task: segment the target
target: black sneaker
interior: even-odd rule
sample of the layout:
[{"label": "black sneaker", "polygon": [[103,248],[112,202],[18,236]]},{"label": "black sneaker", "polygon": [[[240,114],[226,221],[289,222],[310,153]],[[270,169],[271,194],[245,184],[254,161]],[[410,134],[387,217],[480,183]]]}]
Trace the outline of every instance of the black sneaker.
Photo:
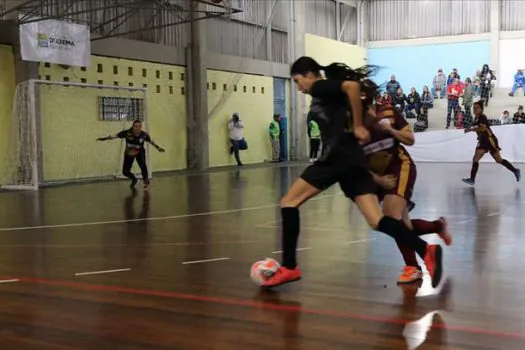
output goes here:
[{"label": "black sneaker", "polygon": [[138,179],[134,179],[134,181],[133,179],[130,185],[130,189],[134,189],[138,182]]}]

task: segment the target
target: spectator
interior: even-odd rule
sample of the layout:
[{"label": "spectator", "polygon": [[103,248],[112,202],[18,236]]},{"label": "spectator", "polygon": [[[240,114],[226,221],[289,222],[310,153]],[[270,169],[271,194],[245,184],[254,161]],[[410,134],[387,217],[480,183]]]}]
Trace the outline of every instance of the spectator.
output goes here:
[{"label": "spectator", "polygon": [[400,84],[396,80],[396,78],[394,74],[393,76],[392,74],[391,79],[386,85],[386,90],[390,96],[394,99],[399,88],[400,89],[401,88]]},{"label": "spectator", "polygon": [[518,88],[521,88],[525,95],[525,75],[524,75],[522,70],[520,68],[514,76],[514,83],[511,91],[509,94],[509,96],[514,96],[515,93]]},{"label": "spectator", "polygon": [[381,99],[381,105],[393,105],[393,99],[389,94],[388,92],[384,92],[384,93]]},{"label": "spectator", "polygon": [[457,71],[457,68],[454,68],[450,74],[449,74],[447,82],[447,86],[453,84],[455,79],[459,80],[458,81],[462,80],[460,78],[460,76]]},{"label": "spectator", "polygon": [[440,92],[440,96],[438,96],[442,99],[445,97],[446,89],[447,78],[444,73],[442,69],[439,69],[437,74],[434,78],[432,84],[432,94],[434,98],[438,98],[437,92],[439,91]]},{"label": "spectator", "polygon": [[423,90],[421,97],[421,104],[422,108],[424,108],[428,109],[433,108],[434,95],[433,94],[429,92],[428,86],[424,85]]},{"label": "spectator", "polygon": [[465,110],[465,119],[468,120],[472,120],[472,108],[474,96],[476,92],[475,93],[475,88],[470,78],[466,78],[465,82],[465,86],[463,92],[463,98],[462,105],[464,106]]},{"label": "spectator", "polygon": [[522,105],[521,104],[518,108],[517,112],[514,114],[513,119],[513,123],[516,124],[525,123],[525,116],[524,109]]},{"label": "spectator", "polygon": [[420,108],[421,104],[421,98],[419,94],[416,90],[414,86],[413,88],[412,86],[410,94],[407,97],[406,102],[407,100],[407,104],[405,108],[405,112],[407,116],[410,111],[415,110],[416,114],[418,118],[421,112]]},{"label": "spectator", "polygon": [[475,75],[473,78],[473,84],[475,89],[476,95],[478,98],[481,94],[481,71],[479,70],[477,70]]},{"label": "spectator", "polygon": [[399,105],[401,108],[402,113],[404,111],[407,99],[406,95],[403,92],[402,88],[400,87],[399,87],[396,94],[393,98],[393,104],[395,105]]},{"label": "spectator", "polygon": [[274,114],[273,119],[269,126],[268,132],[271,140],[272,150],[272,161],[275,162],[279,162],[280,158],[280,123],[279,125],[280,119],[280,115],[278,114]]},{"label": "spectator", "polygon": [[238,113],[233,113],[232,117],[228,124],[229,136],[231,145],[230,150],[230,154],[234,154],[238,167],[243,165],[240,159],[239,150],[244,148],[243,145],[245,144],[243,134],[244,123],[240,119]]},{"label": "spectator", "polygon": [[512,124],[513,122],[513,118],[511,118],[509,113],[506,109],[499,118],[501,125],[508,124]]},{"label": "spectator", "polygon": [[[459,104],[459,98],[462,93],[461,89],[459,85],[459,79],[455,79],[452,84],[448,86],[447,90],[448,104],[447,113],[446,126],[447,130],[450,126],[451,119],[453,112],[455,115],[455,111]],[[454,120],[456,119],[454,115]]]}]

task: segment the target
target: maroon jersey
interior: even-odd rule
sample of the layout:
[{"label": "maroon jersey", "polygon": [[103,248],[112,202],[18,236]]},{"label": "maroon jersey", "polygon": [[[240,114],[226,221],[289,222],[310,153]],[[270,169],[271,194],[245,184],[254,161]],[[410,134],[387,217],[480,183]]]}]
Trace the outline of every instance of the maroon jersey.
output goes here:
[{"label": "maroon jersey", "polygon": [[363,149],[367,158],[368,167],[373,172],[379,175],[384,175],[387,169],[393,164],[398,162],[401,163],[408,155],[408,153],[398,140],[397,140],[389,133],[383,130],[381,123],[390,123],[395,130],[402,130],[411,126],[409,124],[401,114],[389,108],[385,111],[381,111],[380,113],[388,113],[392,116],[386,119],[383,119],[378,123],[370,127],[370,140],[367,144],[363,145]]},{"label": "maroon jersey", "polygon": [[[476,130],[477,136],[479,141],[488,141],[490,137],[491,138],[495,138],[495,136],[490,127],[490,125],[487,117],[483,114],[480,116],[475,118],[473,125],[478,127]],[[481,125],[485,127],[480,130]]]}]

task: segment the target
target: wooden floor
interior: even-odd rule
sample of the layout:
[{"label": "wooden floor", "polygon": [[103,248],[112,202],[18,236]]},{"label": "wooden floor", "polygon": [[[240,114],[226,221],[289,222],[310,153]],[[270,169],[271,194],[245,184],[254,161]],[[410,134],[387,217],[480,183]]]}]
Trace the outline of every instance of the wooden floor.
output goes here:
[{"label": "wooden floor", "polygon": [[182,175],[156,178],[149,193],[140,189],[133,195],[125,182],[87,184],[44,189],[36,193],[1,193],[0,203],[0,349],[13,350],[36,349],[192,349],[316,349],[525,349],[525,199],[520,198],[523,184],[517,184],[510,172],[494,164],[481,164],[475,189],[459,181],[469,173],[470,164],[420,164],[413,217],[432,219],[444,215],[449,219],[454,237],[454,246],[445,249],[446,281],[434,291],[426,279],[422,285],[401,288],[395,284],[403,263],[393,241],[385,235],[369,231],[353,205],[341,195],[339,188],[333,188],[303,207],[299,257],[303,280],[271,292],[260,292],[248,277],[251,263],[263,257],[279,257],[280,239],[278,200],[305,165],[258,168],[198,175]]}]

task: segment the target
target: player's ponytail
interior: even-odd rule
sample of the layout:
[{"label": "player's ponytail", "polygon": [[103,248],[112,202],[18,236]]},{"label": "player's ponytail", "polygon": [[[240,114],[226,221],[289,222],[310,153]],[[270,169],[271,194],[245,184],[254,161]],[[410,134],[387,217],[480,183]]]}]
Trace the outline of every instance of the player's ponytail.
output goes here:
[{"label": "player's ponytail", "polygon": [[321,65],[311,57],[303,56],[294,62],[291,68],[291,75],[304,75],[310,72],[320,77],[322,70],[327,79],[332,79],[346,81],[355,81],[360,83],[361,87],[361,91],[364,96],[364,105],[371,105],[380,89],[378,85],[369,78],[378,71],[378,66],[367,65],[354,69],[343,63],[333,63],[327,66],[323,66]]}]

